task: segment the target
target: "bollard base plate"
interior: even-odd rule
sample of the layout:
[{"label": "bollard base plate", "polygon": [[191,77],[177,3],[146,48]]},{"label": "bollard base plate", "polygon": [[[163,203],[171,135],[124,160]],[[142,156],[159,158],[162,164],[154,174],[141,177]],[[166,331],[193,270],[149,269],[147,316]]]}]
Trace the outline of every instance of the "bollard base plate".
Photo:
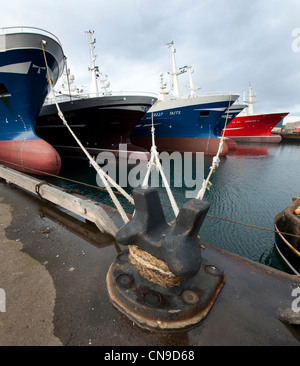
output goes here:
[{"label": "bollard base plate", "polygon": [[203,259],[199,272],[193,277],[186,280],[178,286],[170,288],[165,288],[149,281],[140,275],[128,261],[128,249],[118,255],[110,267],[106,277],[108,293],[111,301],[114,306],[136,324],[143,328],[162,332],[165,331],[181,331],[198,325],[208,314],[225,282],[225,275],[223,271],[210,263],[206,263]]}]

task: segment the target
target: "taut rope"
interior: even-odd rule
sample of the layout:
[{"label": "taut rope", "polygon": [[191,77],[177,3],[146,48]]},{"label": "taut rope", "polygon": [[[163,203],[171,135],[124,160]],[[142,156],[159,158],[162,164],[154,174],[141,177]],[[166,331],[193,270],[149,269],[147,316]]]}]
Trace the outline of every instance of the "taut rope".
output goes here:
[{"label": "taut rope", "polygon": [[67,128],[83,151],[88,158],[91,164],[99,175],[105,187],[109,193],[112,200],[119,212],[125,224],[130,221],[119,201],[115,195],[113,191],[109,185],[108,182],[112,184],[115,188],[127,198],[130,203],[134,204],[133,198],[124,190],[108,175],[107,175],[95,161],[84,147],[80,141],[70,127],[67,122],[57,102],[55,94],[53,87],[53,82],[50,76],[49,69],[47,61],[45,52],[45,48],[46,42],[42,41],[41,43],[45,62],[47,71],[48,78],[47,79],[51,89],[54,99],[58,112],[58,114],[63,123]]}]

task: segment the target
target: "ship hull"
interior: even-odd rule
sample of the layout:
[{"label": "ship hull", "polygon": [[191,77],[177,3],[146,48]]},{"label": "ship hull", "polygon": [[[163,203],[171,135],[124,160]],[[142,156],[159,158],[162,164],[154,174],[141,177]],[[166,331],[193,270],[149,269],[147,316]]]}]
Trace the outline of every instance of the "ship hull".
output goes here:
[{"label": "ship hull", "polygon": [[[96,155],[104,151],[108,151],[118,155],[126,150],[129,155],[132,152],[139,152],[148,154],[147,150],[131,143],[130,136],[131,132],[134,127],[156,100],[157,98],[153,96],[133,95],[119,95],[117,96],[108,96],[88,98],[75,98],[70,101],[60,102],[59,106],[66,120],[80,141],[90,154]],[[37,134],[55,147],[62,157],[85,158],[84,154],[58,115],[56,105],[52,104],[49,105],[45,104],[42,109],[37,121],[36,130]]]},{"label": "ship hull", "polygon": [[0,35],[0,164],[12,166],[17,170],[29,172],[31,168],[36,170],[31,173],[40,175],[49,174],[57,174],[61,166],[61,161],[59,155],[52,146],[38,137],[35,132],[36,119],[49,90],[45,60],[41,42],[45,40],[45,55],[53,85],[62,74],[64,59],[63,52],[59,42],[48,35],[39,32],[40,30],[30,28],[29,32],[23,30],[18,32],[19,28],[15,29],[11,28],[10,32]]},{"label": "ship hull", "polygon": [[[207,96],[184,99],[176,99],[165,101],[158,101],[146,114],[135,128],[130,138],[134,143],[147,149],[152,145],[151,138],[152,119],[155,130],[155,141],[158,151],[166,151],[170,152],[174,151],[185,152],[202,152],[208,155],[217,154],[219,143],[219,139],[214,133],[214,129],[217,122],[226,110],[237,99],[238,95],[221,95],[217,96]],[[228,146],[224,143],[221,155],[227,154],[228,150]]]},{"label": "ship hull", "polygon": [[223,134],[223,129],[229,125],[231,121],[241,113],[244,108],[246,108],[246,105],[234,104],[228,109],[227,109],[220,119],[218,121],[215,126],[214,130],[214,134],[220,138]]},{"label": "ship hull", "polygon": [[233,136],[229,138],[237,142],[245,143],[249,142],[258,143],[279,143],[282,141],[282,137],[279,135],[273,135],[269,136],[270,135],[266,136]]},{"label": "ship hull", "polygon": [[[165,151],[169,153],[176,151],[181,152],[179,153],[189,152],[193,153],[202,152],[207,155],[211,155],[217,152],[219,147],[220,139],[216,138],[187,138],[179,137],[181,138],[165,137],[155,137],[155,144],[157,148],[157,151]],[[145,147],[146,149],[150,151],[152,144],[152,137],[140,137],[133,140],[134,141],[141,146]],[[220,155],[226,155],[229,149],[234,149],[231,143],[230,147],[225,141],[223,144],[222,150]]]},{"label": "ship hull", "polygon": [[56,150],[42,139],[34,139],[32,140],[16,140],[0,141],[0,150],[1,162],[2,164],[12,168],[29,174],[42,175],[46,173],[55,175],[59,173],[61,165],[61,159]]},{"label": "ship hull", "polygon": [[271,143],[280,143],[282,139],[281,135],[272,134],[271,131],[288,113],[276,113],[272,114],[259,114],[247,116],[237,116],[229,123],[224,132],[225,136],[238,142],[248,142]]}]

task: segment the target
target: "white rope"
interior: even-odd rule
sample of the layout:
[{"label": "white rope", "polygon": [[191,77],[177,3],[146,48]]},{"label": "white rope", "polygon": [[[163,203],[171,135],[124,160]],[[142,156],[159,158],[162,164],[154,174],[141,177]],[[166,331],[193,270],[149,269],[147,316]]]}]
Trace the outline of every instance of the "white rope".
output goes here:
[{"label": "white rope", "polygon": [[108,176],[94,160],[85,148],[69,126],[57,102],[55,94],[53,87],[53,82],[50,77],[49,70],[46,58],[45,51],[45,46],[46,42],[42,41],[41,43],[44,55],[45,62],[47,70],[48,80],[54,99],[58,112],[59,117],[60,117],[64,124],[67,128],[90,161],[90,163],[95,169],[99,175],[103,183],[120,214],[124,222],[125,223],[129,222],[128,216],[126,214],[124,210],[111,188],[108,183],[109,182],[125,196],[130,203],[134,204],[133,198],[129,195],[109,176]]},{"label": "white rope", "polygon": [[219,165],[220,159],[219,160],[219,155],[222,150],[223,144],[225,138],[222,135],[219,145],[218,151],[216,155],[216,156],[213,157],[212,165],[210,167],[210,171],[206,179],[206,180],[203,181],[202,187],[198,193],[196,197],[196,199],[202,200],[207,189],[208,191],[209,189],[212,184],[210,181],[210,178],[212,174]]},{"label": "white rope", "polygon": [[167,192],[172,208],[176,217],[178,216],[179,210],[171,190],[162,168],[159,158],[156,145],[155,144],[155,131],[153,121],[153,111],[152,114],[152,125],[151,130],[152,138],[151,155],[150,160],[148,164],[148,168],[143,182],[141,187],[147,187],[151,170],[155,167],[156,167],[157,171],[160,173]]},{"label": "white rope", "polygon": [[225,142],[225,132],[226,130],[228,117],[231,99],[231,94],[230,96],[229,105],[227,111],[226,120],[224,128],[222,132],[222,136],[220,139],[219,145],[217,153],[213,158],[209,173],[207,177],[203,182],[202,187],[198,193],[196,197],[196,199],[202,200],[207,189],[208,191],[213,183],[210,182],[210,178],[213,172],[215,172],[216,168],[219,166],[220,160],[219,156],[222,151],[224,140]]}]

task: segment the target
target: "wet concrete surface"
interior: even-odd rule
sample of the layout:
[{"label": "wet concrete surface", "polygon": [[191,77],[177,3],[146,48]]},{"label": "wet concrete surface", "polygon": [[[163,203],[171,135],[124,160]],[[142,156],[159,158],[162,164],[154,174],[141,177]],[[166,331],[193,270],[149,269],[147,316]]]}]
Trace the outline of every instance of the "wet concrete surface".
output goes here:
[{"label": "wet concrete surface", "polygon": [[46,344],[51,345],[60,345],[61,343],[59,339],[53,335],[54,330],[53,323],[53,316],[55,301],[55,288],[51,277],[46,269],[35,260],[22,251],[23,245],[19,239],[11,240],[7,239],[5,231],[10,225],[12,218],[9,205],[0,202],[0,256],[1,260],[0,271],[0,283],[1,287],[5,292],[5,312],[0,312],[0,345],[29,345],[33,344],[40,345]]},{"label": "wet concrete surface", "polygon": [[122,346],[186,346],[209,345],[300,345],[300,327],[287,325],[276,319],[276,308],[291,306],[291,290],[300,284],[300,280],[294,276],[282,276],[278,271],[270,280],[269,275],[272,271],[240,258],[236,259],[223,251],[208,247],[204,251],[206,258],[214,263],[220,262],[226,273],[226,283],[212,309],[203,323],[191,330],[177,333],[164,334],[142,329],[129,320],[112,306],[107,293],[106,278],[109,267],[121,249],[110,235],[100,233],[93,224],[83,222],[78,218],[72,216],[32,195],[4,182],[0,182],[0,288],[4,289],[6,294],[6,312],[1,312],[0,345],[17,345]]}]

